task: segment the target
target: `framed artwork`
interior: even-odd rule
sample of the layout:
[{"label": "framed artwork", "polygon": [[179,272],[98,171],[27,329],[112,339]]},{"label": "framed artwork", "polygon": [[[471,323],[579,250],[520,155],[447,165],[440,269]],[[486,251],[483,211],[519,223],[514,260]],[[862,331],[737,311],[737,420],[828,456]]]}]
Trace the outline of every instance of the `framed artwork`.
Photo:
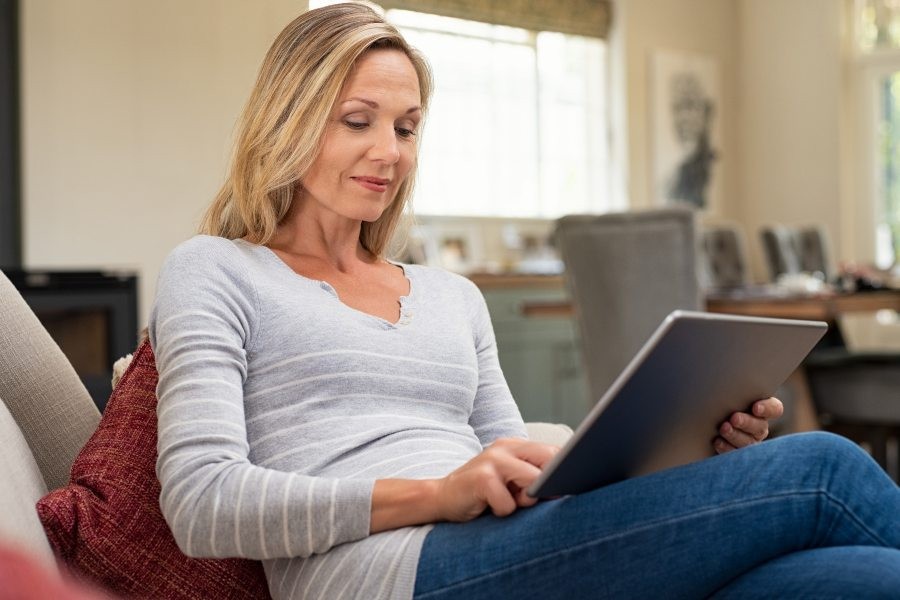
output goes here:
[{"label": "framed artwork", "polygon": [[714,210],[720,205],[721,187],[721,94],[718,63],[714,58],[695,54],[658,51],[652,55],[651,76],[651,117],[653,144],[653,192],[655,205],[684,204],[703,210]]},{"label": "framed artwork", "polygon": [[436,228],[436,247],[439,266],[452,271],[465,274],[477,270],[482,265],[482,252],[480,236],[475,225],[462,225],[456,226],[442,225]]},{"label": "framed artwork", "polygon": [[403,245],[392,257],[401,262],[439,267],[459,273],[466,274],[483,268],[483,252],[482,241],[478,225],[461,222],[433,223],[425,224],[417,223],[410,228]]}]

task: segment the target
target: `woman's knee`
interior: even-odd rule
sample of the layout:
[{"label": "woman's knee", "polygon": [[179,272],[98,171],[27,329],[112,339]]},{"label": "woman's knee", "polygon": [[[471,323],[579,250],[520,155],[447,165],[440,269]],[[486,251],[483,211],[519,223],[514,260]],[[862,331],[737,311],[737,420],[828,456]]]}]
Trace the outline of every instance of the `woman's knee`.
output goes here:
[{"label": "woman's knee", "polygon": [[785,436],[783,439],[793,441],[816,448],[823,452],[838,454],[847,453],[852,454],[856,454],[860,453],[865,454],[857,444],[845,437],[833,433],[822,431],[812,431]]},{"label": "woman's knee", "polygon": [[871,457],[856,443],[844,437],[826,432],[808,432],[786,436],[765,443],[772,443],[771,456],[776,456],[775,460],[779,469],[795,469],[815,475],[821,475],[831,480],[835,476],[842,479],[860,477],[870,477],[876,474],[883,475],[883,471]]},{"label": "woman's knee", "polygon": [[810,457],[824,460],[851,461],[871,461],[870,457],[854,442],[842,436],[827,432],[816,431],[789,435],[767,442],[778,446],[778,453],[788,456]]}]

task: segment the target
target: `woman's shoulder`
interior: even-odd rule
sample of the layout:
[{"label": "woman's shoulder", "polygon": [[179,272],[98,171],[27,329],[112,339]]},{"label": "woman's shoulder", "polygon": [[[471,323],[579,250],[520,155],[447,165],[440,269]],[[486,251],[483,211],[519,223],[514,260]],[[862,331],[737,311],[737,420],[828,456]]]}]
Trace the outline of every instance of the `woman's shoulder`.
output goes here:
[{"label": "woman's shoulder", "polygon": [[207,268],[218,269],[224,267],[234,267],[246,259],[249,245],[241,240],[233,240],[218,236],[198,234],[178,244],[169,254],[166,259],[166,264],[181,264],[188,263],[197,268]]},{"label": "woman's shoulder", "polygon": [[202,234],[198,234],[178,244],[169,254],[169,258],[213,261],[226,258],[234,257],[239,251],[236,241],[222,237]]},{"label": "woman's shoulder", "polygon": [[481,291],[474,282],[465,276],[443,268],[423,265],[404,265],[404,269],[427,287],[436,292],[455,292],[466,297],[481,297]]},{"label": "woman's shoulder", "polygon": [[168,255],[163,263],[162,274],[176,275],[185,278],[223,277],[227,279],[244,278],[246,274],[247,249],[243,247],[241,240],[232,240],[218,236],[196,235],[178,244]]}]

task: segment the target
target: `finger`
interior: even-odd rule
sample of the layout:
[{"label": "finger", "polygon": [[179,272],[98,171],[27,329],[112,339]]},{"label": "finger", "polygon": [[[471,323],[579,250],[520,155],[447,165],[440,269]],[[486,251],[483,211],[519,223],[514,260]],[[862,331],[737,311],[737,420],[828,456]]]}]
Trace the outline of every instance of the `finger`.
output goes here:
[{"label": "finger", "polygon": [[509,490],[499,479],[494,478],[487,482],[485,490],[485,500],[495,516],[502,517],[507,516],[516,510],[517,504]]},{"label": "finger", "polygon": [[532,506],[538,502],[538,498],[529,496],[526,488],[520,488],[515,491],[514,496],[516,502],[519,508],[523,508]]},{"label": "finger", "polygon": [[737,449],[736,447],[731,444],[721,437],[717,436],[713,442],[713,447],[717,454],[723,454],[731,451]]},{"label": "finger", "polygon": [[719,435],[730,444],[736,448],[740,448],[754,444],[759,442],[759,440],[747,433],[732,426],[730,422],[724,422],[719,429]]},{"label": "finger", "polygon": [[533,442],[526,442],[521,445],[513,448],[514,455],[519,458],[541,469],[559,452],[560,447],[552,445]]},{"label": "finger", "polygon": [[768,420],[752,416],[745,413],[734,413],[729,420],[730,424],[736,429],[749,435],[757,441],[761,441],[767,437],[769,432]]},{"label": "finger", "polygon": [[767,419],[776,419],[781,417],[784,412],[784,408],[783,403],[777,398],[772,397],[760,400],[754,403],[752,407],[752,414],[760,418]]},{"label": "finger", "polygon": [[534,482],[541,473],[541,469],[537,466],[526,460],[520,458],[514,455],[504,455],[496,457],[495,466],[505,484],[513,484],[519,488],[526,488]]}]

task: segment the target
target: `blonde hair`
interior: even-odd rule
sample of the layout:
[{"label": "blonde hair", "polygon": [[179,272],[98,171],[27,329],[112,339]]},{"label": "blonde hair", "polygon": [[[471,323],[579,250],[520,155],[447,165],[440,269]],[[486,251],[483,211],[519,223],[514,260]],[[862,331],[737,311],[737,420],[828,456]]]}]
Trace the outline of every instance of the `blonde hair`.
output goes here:
[{"label": "blonde hair", "polygon": [[[236,141],[226,181],[207,210],[200,227],[201,233],[234,239],[243,238],[260,245],[269,242],[301,189],[300,183],[319,154],[327,123],[342,87],[360,56],[373,49],[393,49],[401,51],[409,58],[418,76],[423,115],[432,91],[431,72],[425,59],[409,45],[397,30],[368,6],[347,2],[308,11],[293,21],[279,34],[266,55],[249,99],[238,122]],[[414,168],[399,188],[393,202],[375,222],[362,222],[360,241],[365,250],[381,257],[398,224],[413,190],[416,172]]]}]

